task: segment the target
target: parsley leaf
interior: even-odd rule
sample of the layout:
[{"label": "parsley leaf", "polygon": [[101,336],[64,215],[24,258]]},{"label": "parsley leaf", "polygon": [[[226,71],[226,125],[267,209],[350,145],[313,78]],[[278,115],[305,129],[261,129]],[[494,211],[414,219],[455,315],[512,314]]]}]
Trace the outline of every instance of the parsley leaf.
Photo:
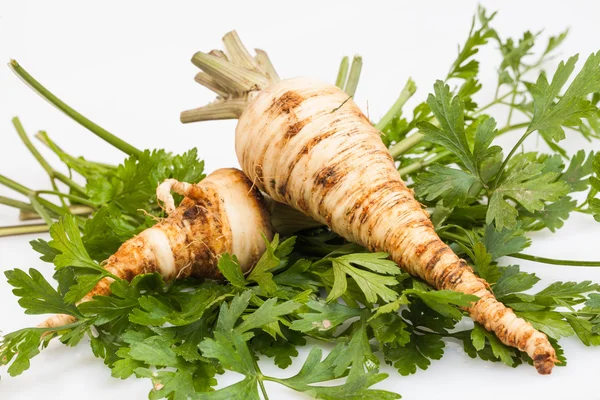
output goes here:
[{"label": "parsley leaf", "polygon": [[496,229],[509,228],[516,228],[518,212],[514,205],[507,202],[507,198],[513,200],[530,212],[542,210],[545,205],[544,201],[554,201],[568,193],[569,187],[565,182],[557,180],[558,174],[552,172],[542,173],[545,165],[521,159],[511,169],[500,185],[495,189],[490,199],[486,219],[487,224],[495,223]]},{"label": "parsley leaf", "polygon": [[492,157],[499,153],[501,149],[497,146],[489,147],[497,132],[495,128],[497,122],[492,118],[487,118],[478,123],[475,132],[474,144],[470,145],[465,130],[464,103],[459,96],[452,97],[449,86],[438,80],[434,85],[434,94],[429,94],[428,103],[440,126],[439,128],[428,122],[422,122],[417,125],[425,133],[425,139],[442,146],[456,155],[471,175],[484,183],[480,173],[480,166],[483,161]]},{"label": "parsley leaf", "polygon": [[311,300],[304,305],[314,312],[302,313],[298,314],[299,319],[293,321],[290,328],[302,332],[308,332],[313,330],[326,331],[333,329],[351,318],[360,316],[362,314],[361,309],[351,308],[338,303],[328,303],[321,301]]},{"label": "parsley leaf", "polygon": [[466,172],[437,164],[435,164],[430,167],[428,172],[418,175],[415,187],[415,189],[425,200],[429,201],[441,199],[447,207],[451,207],[455,205],[464,203],[468,197],[475,195],[471,190],[474,186],[478,189],[481,187],[476,185],[479,181],[476,177]]},{"label": "parsley leaf", "polygon": [[54,257],[53,262],[57,269],[68,267],[76,267],[90,269],[102,272],[106,271],[94,261],[90,257],[82,241],[79,229],[76,222],[75,217],[71,215],[67,215],[51,226],[50,233],[52,240],[47,244],[58,253]]},{"label": "parsley leaf", "polygon": [[404,376],[412,374],[417,371],[417,367],[424,370],[428,368],[431,363],[430,359],[439,360],[443,355],[444,343],[441,336],[435,334],[419,335],[412,333],[410,337],[410,341],[405,345],[392,348],[387,351],[385,356],[387,361],[393,364],[400,374]]},{"label": "parsley leaf", "polygon": [[220,258],[217,265],[219,270],[223,275],[227,281],[237,288],[246,288],[247,282],[244,276],[236,256],[225,253]]},{"label": "parsley leaf", "polygon": [[499,359],[508,366],[513,366],[515,363],[512,357],[512,350],[502,343],[500,341],[494,334],[489,332],[479,324],[475,323],[474,327],[471,333],[471,337],[472,343],[476,350],[479,351],[485,347],[486,340],[491,347],[494,356]]},{"label": "parsley leaf", "polygon": [[533,327],[545,333],[550,337],[557,339],[564,337],[573,335],[574,332],[570,325],[560,313],[552,311],[531,311],[529,312],[517,312],[518,316],[522,317],[533,325]]},{"label": "parsley leaf", "polygon": [[[397,293],[388,287],[397,285],[398,281],[392,276],[379,275],[384,274],[395,275],[400,274],[400,269],[394,262],[387,259],[388,255],[385,253],[356,253],[335,257],[328,257],[322,260],[322,262],[329,262],[332,264],[334,276],[334,283],[327,298],[327,302],[337,299],[345,293],[348,285],[346,275],[350,276],[359,287],[364,294],[367,301],[374,304],[379,296],[385,302],[394,301],[397,297]],[[368,269],[367,271],[359,266]]]},{"label": "parsley leaf", "polygon": [[577,202],[568,196],[563,196],[559,200],[552,203],[546,204],[542,210],[531,213],[522,210],[521,215],[524,219],[528,217],[537,222],[537,225],[535,222],[528,226],[528,229],[533,230],[537,230],[546,227],[552,232],[554,232],[559,229],[564,225],[564,221],[568,218],[571,212],[575,210],[577,206]]},{"label": "parsley leaf", "polygon": [[560,175],[560,179],[568,183],[572,192],[583,191],[588,188],[588,183],[586,179],[593,171],[593,165],[595,154],[591,151],[586,159],[584,150],[580,150],[572,157],[567,169]]},{"label": "parsley leaf", "polygon": [[[547,141],[560,141],[566,137],[562,126],[571,126],[579,124],[582,118],[589,116],[597,110],[586,97],[588,94],[600,91],[600,52],[589,56],[581,70],[564,93],[560,95],[561,90],[575,69],[578,56],[573,56],[565,63],[560,63],[550,83],[543,72],[535,84],[530,85],[529,89],[533,98],[534,112],[528,131],[538,130]],[[555,102],[558,97],[559,101]]]},{"label": "parsley leaf", "polygon": [[477,296],[462,293],[449,290],[431,290],[429,291],[421,289],[407,289],[402,293],[406,295],[414,295],[418,297],[429,307],[445,317],[451,318],[459,321],[462,317],[462,312],[453,306],[467,307],[478,300]]},{"label": "parsley leaf", "polygon": [[13,361],[8,369],[8,373],[13,377],[19,375],[30,367],[30,360],[36,355],[40,353],[41,342],[45,329],[40,329],[30,328],[16,331],[0,338],[0,365],[7,365]]},{"label": "parsley leaf", "polygon": [[19,305],[24,308],[26,314],[67,314],[75,316],[80,316],[75,307],[66,303],[62,296],[52,287],[39,271],[32,268],[29,270],[29,274],[19,269],[10,270],[5,272],[9,284],[14,287],[13,294],[19,298]]},{"label": "parsley leaf", "polygon": [[486,225],[483,237],[483,243],[486,249],[490,254],[493,260],[508,255],[520,252],[531,244],[528,238],[524,236],[518,225],[516,230],[504,229],[498,230],[492,225]]},{"label": "parsley leaf", "polygon": [[[267,294],[274,294],[277,290],[277,286],[273,279],[272,271],[280,266],[281,261],[288,255],[295,241],[294,237],[288,239],[280,244],[279,241],[279,236],[277,233],[270,244],[265,237],[266,250],[261,257],[246,279],[251,282],[256,282],[263,291]],[[238,284],[242,282],[238,280]]]},{"label": "parsley leaf", "polygon": [[452,98],[449,86],[438,80],[434,86],[434,94],[430,94],[427,101],[440,126],[439,128],[428,122],[422,122],[417,125],[425,134],[425,139],[429,141],[440,145],[446,148],[456,155],[467,169],[474,175],[477,175],[477,167],[472,153],[468,143],[464,128],[465,124],[464,119],[464,104],[458,95]]},{"label": "parsley leaf", "polygon": [[540,280],[536,275],[520,271],[518,266],[509,266],[503,268],[502,274],[497,283],[493,287],[493,292],[500,301],[503,297],[513,293],[524,291],[530,289]]},{"label": "parsley leaf", "polygon": [[388,376],[385,374],[379,374],[373,371],[360,375],[356,376],[352,379],[349,378],[346,383],[336,386],[318,386],[314,384],[328,381],[340,377],[335,374],[336,366],[346,349],[345,344],[338,344],[329,354],[323,361],[322,359],[322,350],[316,347],[311,350],[304,364],[298,374],[289,378],[278,380],[278,382],[297,391],[303,392],[310,396],[321,399],[328,400],[340,399],[357,400],[361,399],[370,400],[388,400],[401,398],[397,394],[386,391],[369,389],[368,388]]}]

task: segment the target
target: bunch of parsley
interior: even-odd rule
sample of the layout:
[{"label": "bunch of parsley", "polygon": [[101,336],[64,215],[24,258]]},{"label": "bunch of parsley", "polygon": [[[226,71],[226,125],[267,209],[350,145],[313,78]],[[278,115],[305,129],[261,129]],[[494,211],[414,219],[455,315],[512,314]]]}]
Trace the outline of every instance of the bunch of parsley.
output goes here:
[{"label": "bunch of parsley", "polygon": [[[109,296],[96,296],[92,301],[75,305],[107,272],[99,265],[125,241],[164,216],[154,197],[157,183],[169,177],[195,183],[203,178],[203,165],[194,150],[179,156],[159,151],[141,151],[104,130],[59,100],[13,61],[12,68],[39,93],[85,127],[130,156],[119,167],[67,155],[43,132],[37,136],[68,167],[69,176],[58,172],[36,150],[18,120],[14,121],[19,135],[49,175],[53,190],[34,191],[0,175],[1,183],[27,196],[29,203],[0,197],[0,202],[42,217],[50,228],[51,241],[39,239],[31,243],[42,259],[55,265],[55,283],[49,283],[36,269],[6,271],[6,276],[26,314],[68,314],[77,317],[76,323],[58,328],[27,328],[5,335],[0,344],[0,362],[13,377],[28,369],[32,358],[55,337],[72,347],[88,336],[92,350],[121,380],[133,375],[153,381],[149,398],[190,399],[269,398],[263,382],[270,381],[321,399],[395,399],[398,394],[370,388],[388,375],[378,372],[381,361],[391,365],[402,375],[414,373],[442,357],[447,341],[461,342],[467,355],[514,366],[531,361],[526,354],[506,346],[477,323],[466,330],[456,324],[468,315],[462,309],[477,298],[452,291],[438,291],[407,275],[383,253],[371,253],[323,228],[308,229],[286,238],[275,237],[251,273],[244,276],[234,255],[223,255],[218,266],[226,281],[194,280],[163,281],[159,274],[140,275],[130,282],[115,279]],[[556,282],[533,294],[531,290],[540,279],[515,265],[499,266],[497,259],[507,256],[564,265],[599,265],[595,262],[547,259],[521,253],[529,244],[527,232],[543,229],[558,230],[571,212],[589,213],[600,221],[600,154],[581,151],[569,159],[557,142],[576,131],[590,140],[600,139],[600,53],[590,56],[568,86],[578,58],[560,64],[550,81],[543,71],[533,83],[525,79],[548,61],[567,34],[551,37],[539,57],[530,61],[540,34],[525,33],[520,40],[502,39],[491,25],[494,16],[479,8],[468,37],[445,80],[434,83],[434,92],[405,119],[401,108],[417,88],[410,80],[396,103],[378,124],[402,175],[414,187],[417,198],[430,209],[438,234],[472,264],[477,274],[488,281],[497,298],[550,337],[563,366],[567,363],[556,340],[575,335],[586,345],[600,345],[600,286],[589,282]],[[481,107],[473,99],[479,90],[477,51],[493,42],[502,52],[495,98]],[[297,375],[284,377],[263,375],[257,362],[259,356],[266,356],[282,369],[290,366],[308,339],[315,344]],[[517,152],[524,139],[538,133],[554,153]],[[520,129],[523,133],[507,155],[491,142],[499,135]],[[237,383],[216,390],[218,375],[231,370],[244,376]],[[485,112],[493,107],[509,107],[507,122],[502,128]],[[351,73],[345,88],[356,88],[358,73]],[[345,81],[348,64],[343,60],[338,85]],[[580,203],[569,194],[588,191]],[[84,178],[85,186],[77,184],[71,173]],[[0,233],[20,233],[13,228]],[[324,357],[322,347],[331,350]]]}]

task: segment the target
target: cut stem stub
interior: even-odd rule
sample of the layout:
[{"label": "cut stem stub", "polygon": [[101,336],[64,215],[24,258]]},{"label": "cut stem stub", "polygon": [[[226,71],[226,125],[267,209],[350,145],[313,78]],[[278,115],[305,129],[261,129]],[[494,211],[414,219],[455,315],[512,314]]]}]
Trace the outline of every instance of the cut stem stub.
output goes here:
[{"label": "cut stem stub", "polygon": [[184,123],[212,120],[229,119],[237,119],[245,109],[253,92],[259,91],[271,84],[280,80],[278,75],[266,52],[257,49],[254,58],[243,44],[235,31],[231,31],[223,37],[225,52],[218,50],[214,50],[208,53],[198,52],[192,57],[192,63],[203,71],[195,76],[196,81],[218,95],[214,102],[204,106],[182,112],[180,119]]}]

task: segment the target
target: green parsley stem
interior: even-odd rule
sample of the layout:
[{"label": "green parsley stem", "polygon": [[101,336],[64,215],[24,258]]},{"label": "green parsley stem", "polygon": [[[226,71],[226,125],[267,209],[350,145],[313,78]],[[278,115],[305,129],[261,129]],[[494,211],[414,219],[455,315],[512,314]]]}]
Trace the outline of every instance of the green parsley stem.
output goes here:
[{"label": "green parsley stem", "polygon": [[421,159],[418,161],[398,170],[400,177],[411,173],[417,171],[423,167],[427,166],[444,158],[452,154],[450,151],[446,150],[441,152],[433,157],[428,159]]},{"label": "green parsley stem", "polygon": [[398,98],[392,106],[387,112],[375,126],[376,130],[383,131],[386,127],[401,111],[404,105],[416,91],[416,86],[414,81],[410,77],[401,92]]},{"label": "green parsley stem", "polygon": [[18,64],[16,60],[11,60],[9,66],[23,81],[41,96],[66,114],[75,121],[118,149],[129,155],[141,156],[142,152],[138,149],[114,135],[85,117],[75,110],[66,104],[47,89]]},{"label": "green parsley stem", "polygon": [[353,97],[356,91],[358,84],[362,67],[362,57],[355,55],[352,62],[346,83],[344,89],[349,96]]},{"label": "green parsley stem", "polygon": [[[574,266],[589,267],[600,267],[600,261],[592,261],[570,260],[565,260],[542,257],[531,255],[523,253],[514,253],[507,256],[510,257],[527,260],[535,262],[544,263],[554,265]],[[467,238],[461,235],[448,232],[444,231],[439,233],[439,236],[456,241],[464,242],[468,242]]]},{"label": "green parsley stem", "polygon": [[294,389],[294,387],[289,385],[284,379],[268,376],[263,376],[263,380],[274,382],[275,382],[284,386]]},{"label": "green parsley stem", "polygon": [[493,188],[497,188],[499,183],[507,164],[510,159],[519,148],[521,145],[526,139],[533,131],[533,130],[528,129],[511,150],[503,162],[500,168],[494,183]]},{"label": "green parsley stem", "polygon": [[257,380],[259,384],[259,386],[263,395],[263,399],[265,400],[269,400],[269,398],[265,387],[263,381],[264,377],[261,372],[257,361],[253,356],[253,360],[257,374]]},{"label": "green parsley stem", "polygon": [[525,123],[521,123],[512,125],[508,125],[503,128],[498,130],[498,132],[497,136],[511,131],[525,128],[529,126],[530,122],[523,122]]},{"label": "green parsley stem", "polygon": [[[83,160],[80,158],[76,158],[70,155],[64,151],[55,143],[51,140],[45,131],[39,131],[35,136],[36,138],[56,154],[64,163],[68,165],[69,161],[76,162],[84,162],[93,166],[109,170],[113,170],[117,168],[113,165],[97,162],[87,160]],[[81,193],[85,195],[85,189],[82,187],[80,187]]]},{"label": "green parsley stem", "polygon": [[54,171],[54,177],[60,181],[65,184],[71,189],[81,194],[85,195],[87,193],[86,192],[85,188],[73,181],[73,180],[62,173],[57,171]]},{"label": "green parsley stem", "polygon": [[531,261],[536,262],[554,265],[572,266],[589,267],[600,267],[600,261],[591,261],[569,260],[564,260],[541,257],[522,253],[510,254],[509,257],[517,258]]},{"label": "green parsley stem", "polygon": [[486,105],[481,107],[476,111],[475,111],[473,115],[476,115],[489,108],[495,105],[500,103],[506,98],[512,94],[512,91],[505,94],[500,97],[496,98],[491,102]]},{"label": "green parsley stem", "polygon": [[388,150],[394,159],[398,158],[399,156],[413,147],[423,140],[424,136],[420,131],[418,131],[395,144]]},{"label": "green parsley stem", "polygon": [[28,212],[33,212],[34,210],[33,206],[31,206],[31,204],[16,200],[7,197],[1,196],[0,197],[0,204],[20,209],[20,210]]},{"label": "green parsley stem", "polygon": [[31,153],[36,159],[45,171],[47,172],[51,179],[54,177],[54,170],[52,167],[45,159],[33,144],[27,135],[18,117],[13,117],[12,122],[19,136],[25,145]]},{"label": "green parsley stem", "polygon": [[78,196],[60,192],[59,191],[45,190],[40,190],[35,192],[37,193],[35,194],[46,194],[53,195],[57,196],[61,198],[67,198],[76,202],[79,203],[86,205],[90,207],[96,207],[97,205],[87,199]]},{"label": "green parsley stem", "polygon": [[444,337],[450,337],[460,339],[460,333],[464,331],[461,331],[453,333],[448,332],[444,333],[436,332],[422,329],[418,327],[413,326],[414,331],[419,333],[431,335],[431,334],[438,335]]},{"label": "green parsley stem", "polygon": [[36,212],[36,213],[40,215],[40,216],[48,226],[52,225],[54,221],[52,217],[48,211],[45,207],[41,205],[40,200],[44,200],[41,198],[37,197],[37,195],[33,195],[31,196],[30,197],[30,201]]},{"label": "green parsley stem", "polygon": [[50,177],[51,183],[54,189],[58,191],[58,187],[56,186],[55,179],[57,179],[65,184],[74,190],[78,191],[84,195],[85,190],[65,175],[55,170],[45,159],[33,144],[26,133],[18,117],[14,117],[12,120],[14,126],[19,136],[27,148],[40,164]]},{"label": "green parsley stem", "polygon": [[343,90],[345,82],[346,82],[349,68],[349,60],[347,56],[346,56],[344,57],[343,57],[339,67],[338,74],[337,76],[335,85],[339,88]]},{"label": "green parsley stem", "polygon": [[307,336],[320,341],[334,344],[343,343],[347,343],[346,339],[342,337],[341,338],[335,337],[330,337],[330,338],[323,336],[316,335],[309,332],[305,332],[306,336]]},{"label": "green parsley stem", "polygon": [[257,379],[262,393],[263,397],[264,400],[269,400],[269,398],[266,389],[264,385],[263,380],[261,377],[257,377],[259,378]]},{"label": "green parsley stem", "polygon": [[[514,109],[514,107],[510,106],[509,109],[509,113],[508,115],[506,124],[509,125],[511,121]],[[517,94],[516,91],[513,94],[513,95],[509,104],[510,105],[514,104],[515,99]]]},{"label": "green parsley stem", "polygon": [[[513,89],[511,92],[512,94],[510,102],[510,105],[514,105],[516,97],[518,93],[518,82],[520,82],[521,76],[518,69],[515,72],[516,76],[515,77],[515,84],[513,85]],[[511,106],[509,110],[509,114],[508,115],[506,124],[509,125],[511,121],[514,109],[515,108]]]},{"label": "green parsley stem", "polygon": [[508,102],[502,102],[498,103],[501,104],[521,112],[521,113],[530,118],[532,118],[533,114],[526,110],[522,108],[519,108],[515,105]]},{"label": "green parsley stem", "polygon": [[462,236],[458,234],[451,233],[451,232],[444,231],[438,233],[439,236],[444,238],[462,242],[468,242],[468,239],[464,236]]},{"label": "green parsley stem", "polygon": [[[26,196],[31,199],[36,197],[36,192],[0,174],[0,184],[5,186],[22,194]],[[68,211],[45,199],[39,197],[38,201],[39,205],[47,209],[51,212],[57,216],[65,215]]]},{"label": "green parsley stem", "polygon": [[[69,211],[72,215],[85,216],[92,214],[94,212],[94,208],[82,205],[72,205],[68,207]],[[37,214],[32,208],[32,211],[21,210],[19,216],[19,220],[23,221],[36,220],[41,218],[39,214]]]},{"label": "green parsley stem", "polygon": [[10,236],[27,234],[48,232],[50,227],[46,224],[35,224],[33,225],[26,225],[8,226],[0,227],[0,237],[5,237]]},{"label": "green parsley stem", "polygon": [[5,186],[13,190],[26,196],[29,196],[34,193],[34,191],[8,178],[2,175],[0,175],[0,184]]}]

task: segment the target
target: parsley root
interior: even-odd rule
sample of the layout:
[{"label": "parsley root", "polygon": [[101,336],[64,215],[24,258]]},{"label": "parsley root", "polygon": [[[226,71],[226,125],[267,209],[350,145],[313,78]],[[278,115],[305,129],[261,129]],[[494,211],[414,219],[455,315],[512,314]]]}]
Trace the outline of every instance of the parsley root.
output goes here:
[{"label": "parsley root", "polygon": [[198,52],[192,61],[210,77],[212,85],[219,88],[218,95],[229,94],[208,106],[182,112],[182,122],[239,117],[236,132],[236,152],[242,168],[254,184],[276,201],[290,205],[329,227],[344,238],[375,251],[384,251],[407,272],[424,280],[437,289],[447,289],[478,296],[479,300],[466,309],[472,318],[497,335],[502,342],[526,352],[532,359],[539,374],[549,374],[557,361],[556,354],[546,335],[538,331],[495,298],[484,281],[437,236],[429,216],[400,177],[393,160],[374,127],[347,93],[334,86],[305,78],[288,79],[279,81],[263,52],[257,61],[244,49],[235,33],[230,33],[223,39],[230,59]]},{"label": "parsley root", "polygon": [[[219,169],[197,184],[185,183],[170,179],[162,183],[157,189],[157,196],[164,204],[168,217],[122,244],[116,253],[107,260],[104,266],[109,273],[122,279],[131,280],[138,274],[158,272],[167,280],[189,277],[218,278],[220,273],[217,267],[218,260],[223,253],[235,254],[243,272],[248,272],[267,248],[263,236],[271,240],[272,234],[267,211],[260,193],[242,172],[236,169]],[[113,278],[108,277],[101,280],[90,293],[83,298],[81,302],[89,301],[96,295],[108,295]],[[68,324],[75,320],[74,316],[60,314],[49,318],[38,327],[56,327]],[[176,209],[171,190],[186,197]]]}]

